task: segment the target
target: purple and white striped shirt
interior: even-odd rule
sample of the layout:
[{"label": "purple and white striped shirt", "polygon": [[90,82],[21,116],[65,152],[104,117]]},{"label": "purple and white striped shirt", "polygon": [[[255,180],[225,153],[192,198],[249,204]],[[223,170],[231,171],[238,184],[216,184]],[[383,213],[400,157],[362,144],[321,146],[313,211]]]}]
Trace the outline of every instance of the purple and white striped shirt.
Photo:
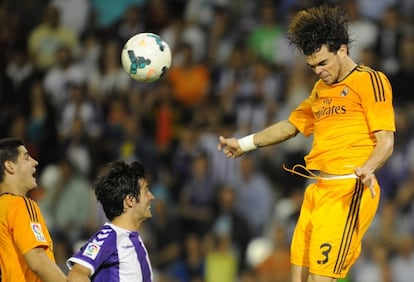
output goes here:
[{"label": "purple and white striped shirt", "polygon": [[67,264],[70,269],[75,262],[91,270],[91,281],[114,282],[153,282],[153,275],[149,259],[148,253],[140,237],[138,232],[134,232],[123,229],[107,222],[102,228],[89,239],[81,248],[79,252],[75,253],[72,257],[68,259]]}]

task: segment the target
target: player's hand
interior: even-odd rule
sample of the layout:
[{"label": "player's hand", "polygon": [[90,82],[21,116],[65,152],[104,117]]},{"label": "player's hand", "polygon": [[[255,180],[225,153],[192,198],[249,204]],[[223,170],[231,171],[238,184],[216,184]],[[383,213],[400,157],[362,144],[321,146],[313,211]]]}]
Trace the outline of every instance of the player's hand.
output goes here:
[{"label": "player's hand", "polygon": [[371,197],[374,198],[376,197],[375,186],[377,180],[374,173],[373,173],[362,168],[356,168],[355,170],[355,174],[360,178],[364,185],[365,186],[369,188],[371,193]]},{"label": "player's hand", "polygon": [[238,139],[234,138],[225,138],[222,136],[219,137],[219,142],[217,148],[222,151],[225,155],[226,156],[230,158],[236,158],[240,156],[244,153],[240,148]]}]

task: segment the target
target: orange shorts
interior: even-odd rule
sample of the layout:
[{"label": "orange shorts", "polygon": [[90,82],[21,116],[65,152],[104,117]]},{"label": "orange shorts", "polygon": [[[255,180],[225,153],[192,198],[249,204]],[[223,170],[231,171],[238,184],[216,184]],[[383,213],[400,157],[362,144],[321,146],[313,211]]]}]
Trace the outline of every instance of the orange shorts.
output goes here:
[{"label": "orange shorts", "polygon": [[353,178],[344,179],[322,179],[309,185],[306,190],[299,218],[293,235],[291,247],[291,264],[309,268],[310,273],[335,278],[344,278],[357,259],[361,251],[361,242],[376,213],[380,196],[380,190],[377,183],[375,187],[377,195],[373,200],[370,191],[359,179]]}]

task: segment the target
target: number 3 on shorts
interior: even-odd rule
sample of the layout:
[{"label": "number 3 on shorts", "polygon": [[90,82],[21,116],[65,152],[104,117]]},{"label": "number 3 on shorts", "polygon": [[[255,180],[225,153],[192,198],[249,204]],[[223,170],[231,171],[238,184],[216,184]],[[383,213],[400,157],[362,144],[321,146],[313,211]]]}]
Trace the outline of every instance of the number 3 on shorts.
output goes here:
[{"label": "number 3 on shorts", "polygon": [[327,243],[325,243],[320,246],[321,252],[321,253],[324,257],[324,259],[322,260],[317,260],[317,263],[320,264],[326,264],[328,262],[329,258],[329,254],[332,248],[331,244]]}]

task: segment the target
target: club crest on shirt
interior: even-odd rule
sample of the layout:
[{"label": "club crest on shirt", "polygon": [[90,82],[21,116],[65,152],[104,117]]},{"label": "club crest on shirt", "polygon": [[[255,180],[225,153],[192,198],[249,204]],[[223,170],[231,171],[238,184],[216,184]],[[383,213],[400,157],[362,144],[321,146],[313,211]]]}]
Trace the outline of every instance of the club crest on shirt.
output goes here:
[{"label": "club crest on shirt", "polygon": [[30,225],[34,235],[37,241],[42,242],[46,242],[46,239],[44,235],[42,230],[41,225],[40,223],[35,223],[31,222]]},{"label": "club crest on shirt", "polygon": [[341,91],[340,96],[343,97],[347,96],[349,91],[348,87],[346,87]]},{"label": "club crest on shirt", "polygon": [[83,253],[83,255],[92,259],[95,259],[100,250],[101,247],[97,244],[90,242],[92,243],[88,243],[88,244],[84,250]]}]

